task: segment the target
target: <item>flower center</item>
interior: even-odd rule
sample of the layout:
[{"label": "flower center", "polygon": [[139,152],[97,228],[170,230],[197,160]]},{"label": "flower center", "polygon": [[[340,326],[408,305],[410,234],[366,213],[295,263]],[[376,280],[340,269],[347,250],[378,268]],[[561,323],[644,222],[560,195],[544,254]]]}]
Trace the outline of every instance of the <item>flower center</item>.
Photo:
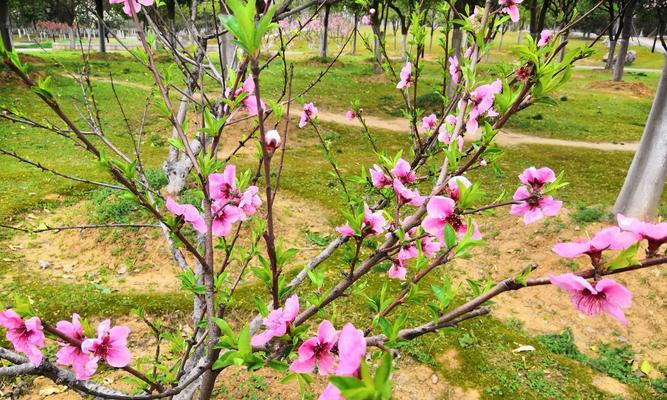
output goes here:
[{"label": "flower center", "polygon": [[446,222],[451,225],[454,230],[458,232],[463,226],[463,223],[461,219],[458,214],[454,213],[453,213],[448,216],[445,219]]}]

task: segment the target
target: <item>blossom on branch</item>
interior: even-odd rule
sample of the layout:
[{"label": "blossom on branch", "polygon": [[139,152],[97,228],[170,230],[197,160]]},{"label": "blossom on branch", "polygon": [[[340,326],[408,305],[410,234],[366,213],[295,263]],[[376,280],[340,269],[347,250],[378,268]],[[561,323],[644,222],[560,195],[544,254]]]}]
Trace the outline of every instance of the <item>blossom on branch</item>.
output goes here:
[{"label": "blossom on branch", "polygon": [[392,187],[392,179],[385,174],[382,168],[378,165],[374,163],[373,169],[369,170],[371,177],[371,179],[373,186],[379,189],[381,188]]},{"label": "blossom on branch", "polygon": [[154,0],[109,0],[109,4],[118,4],[123,3],[123,12],[129,16],[133,15],[132,14],[132,7],[134,10],[135,15],[140,12],[142,6],[150,6],[154,4]]},{"label": "blossom on branch", "polygon": [[401,68],[400,75],[400,81],[397,83],[396,88],[401,90],[405,88],[409,87],[412,80],[412,64],[408,61],[402,69]]},{"label": "blossom on branch", "polygon": [[70,343],[60,343],[61,348],[56,355],[56,362],[61,365],[67,366],[71,366],[75,373],[76,379],[81,380],[88,380],[97,370],[99,358],[83,350],[82,345],[87,338],[84,334],[83,328],[81,324],[79,315],[75,313],[72,316],[72,321],[60,321],[56,323],[56,329],[67,336],[82,343],[77,346]]},{"label": "blossom on branch", "polygon": [[589,240],[581,239],[574,242],[569,242],[559,243],[553,246],[553,251],[563,258],[575,258],[582,255],[588,255],[594,264],[598,264],[600,260],[602,252],[606,250],[625,250],[642,238],[637,233],[621,231],[619,227],[610,227],[601,230]]},{"label": "blossom on branch", "polygon": [[502,83],[500,79],[497,80],[489,84],[482,85],[478,87],[470,93],[470,100],[472,104],[465,130],[470,133],[477,131],[479,125],[477,120],[481,116],[485,114],[489,117],[494,117],[498,115],[492,108],[495,98],[495,94],[502,92]]},{"label": "blossom on branch", "polygon": [[280,147],[281,143],[281,137],[278,131],[274,129],[267,132],[265,136],[266,140],[266,144],[268,152],[271,153],[275,152],[276,149]]},{"label": "blossom on branch", "polygon": [[29,360],[36,366],[40,365],[43,357],[42,352],[39,350],[45,346],[44,342],[45,338],[41,321],[38,317],[32,317],[25,321],[11,308],[0,313],[0,326],[2,326],[7,330],[6,334],[6,338],[13,346],[16,351],[24,353]]},{"label": "blossom on branch", "polygon": [[503,6],[501,10],[509,15],[513,22],[519,22],[519,10],[518,5],[521,4],[523,0],[499,0],[499,5]]},{"label": "blossom on branch", "polygon": [[338,333],[333,326],[327,319],[320,323],[317,336],[306,340],[301,345],[298,350],[298,359],[292,362],[289,369],[298,373],[311,373],[317,364],[318,373],[323,376],[334,372],[335,359],[332,350],[338,338]]},{"label": "blossom on branch", "polygon": [[304,106],[298,126],[300,127],[298,128],[304,128],[307,124],[309,122],[313,120],[316,116],[318,112],[317,108],[316,108],[312,102],[304,105]]},{"label": "blossom on branch", "polygon": [[546,29],[540,33],[540,38],[536,46],[540,48],[546,46],[547,44],[551,39],[554,33],[550,30]]},{"label": "blossom on branch", "polygon": [[510,214],[516,216],[522,216],[525,224],[528,225],[542,219],[546,216],[554,216],[558,215],[562,207],[562,201],[556,200],[551,196],[538,193],[531,193],[526,186],[520,186],[513,195],[513,200],[519,203],[511,206]]},{"label": "blossom on branch", "polygon": [[117,368],[122,368],[128,365],[131,359],[131,354],[127,347],[127,338],[130,332],[129,328],[125,326],[118,326],[110,327],[110,320],[105,320],[99,324],[97,330],[98,336],[94,339],[87,339],[82,342],[81,349],[85,352],[100,360],[105,362],[111,366]]},{"label": "blossom on branch", "polygon": [[275,337],[280,337],[286,334],[288,326],[296,319],[299,311],[299,298],[295,293],[285,301],[284,307],[272,310],[267,317],[263,319],[263,324],[266,328],[263,332],[252,337],[251,342],[252,346],[261,346],[265,344]]},{"label": "blossom on branch", "polygon": [[[363,331],[354,327],[352,323],[347,323],[342,329],[339,335],[337,344],[339,360],[335,375],[338,376],[354,376],[358,375],[363,358],[366,354],[367,346]],[[344,400],[338,388],[330,382],[318,399],[321,400]]]},{"label": "blossom on branch", "polygon": [[550,277],[551,283],[566,291],[570,296],[572,303],[576,309],[588,316],[594,316],[602,312],[609,314],[624,325],[628,324],[627,323],[623,310],[629,308],[632,303],[632,294],[627,288],[610,279],[605,278],[591,284],[580,276],[570,273]]}]

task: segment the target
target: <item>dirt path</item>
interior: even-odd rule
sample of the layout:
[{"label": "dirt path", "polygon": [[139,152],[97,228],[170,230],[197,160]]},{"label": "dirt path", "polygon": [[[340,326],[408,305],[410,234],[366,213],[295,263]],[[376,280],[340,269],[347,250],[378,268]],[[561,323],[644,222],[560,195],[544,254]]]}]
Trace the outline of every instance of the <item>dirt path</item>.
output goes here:
[{"label": "dirt path", "polygon": [[[496,140],[499,145],[512,146],[526,144],[534,144],[560,146],[608,151],[636,151],[638,142],[624,143],[597,142],[576,141],[539,137],[526,135],[503,130]],[[399,132],[409,132],[409,124],[405,119],[397,118],[379,118],[366,115],[365,119],[368,126],[372,128],[389,130]],[[356,120],[349,121],[342,113],[335,113],[319,110],[318,114],[318,118],[323,121],[335,123],[348,126],[353,126],[361,128],[361,124]],[[467,136],[472,139],[477,139],[480,135]]]},{"label": "dirt path", "polygon": [[[546,138],[516,133],[503,130],[501,135],[497,136],[497,143],[502,146],[513,146],[527,144],[536,144],[589,149],[607,151],[636,151],[639,142],[618,143],[606,142],[593,142]],[[409,124],[405,119],[399,118],[380,118],[366,115],[365,119],[368,127],[406,133],[409,131]],[[356,119],[351,121],[346,118],[343,113],[335,113],[319,110],[318,117],[322,121],[335,123],[348,126],[353,126],[361,128],[361,125]],[[114,84],[145,90],[151,90],[150,86],[139,83],[120,80],[114,80]],[[110,79],[102,77],[92,77],[92,82],[111,83]],[[478,134],[467,136],[473,140],[479,138]],[[71,76],[61,75],[65,77],[71,78]]]}]

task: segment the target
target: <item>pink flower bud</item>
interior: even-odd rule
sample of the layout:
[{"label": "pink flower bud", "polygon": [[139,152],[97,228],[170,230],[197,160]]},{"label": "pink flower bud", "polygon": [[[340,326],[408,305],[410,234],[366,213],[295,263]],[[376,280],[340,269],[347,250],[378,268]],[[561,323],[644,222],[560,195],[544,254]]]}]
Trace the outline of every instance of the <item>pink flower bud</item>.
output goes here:
[{"label": "pink flower bud", "polygon": [[281,138],[279,132],[276,130],[271,130],[266,133],[265,139],[266,137],[266,145],[269,152],[272,153],[279,147],[280,147],[281,142]]}]

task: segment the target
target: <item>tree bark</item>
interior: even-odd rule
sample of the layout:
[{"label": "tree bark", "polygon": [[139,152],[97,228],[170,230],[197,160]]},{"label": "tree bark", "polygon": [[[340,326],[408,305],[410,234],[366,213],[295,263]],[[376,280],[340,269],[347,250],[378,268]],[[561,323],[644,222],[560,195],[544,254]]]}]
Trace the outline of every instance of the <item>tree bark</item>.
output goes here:
[{"label": "tree bark", "polygon": [[632,24],[632,20],[636,3],[636,0],[630,0],[630,2],[625,9],[623,17],[623,25],[621,37],[619,44],[619,50],[615,61],[613,73],[613,81],[621,81],[623,76],[625,61],[631,34]]},{"label": "tree bark", "polygon": [[617,42],[614,40],[610,40],[609,45],[609,50],[607,60],[605,67],[606,70],[612,69],[612,67],[614,63],[613,61],[615,53],[615,50]]},{"label": "tree bark", "polygon": [[11,51],[13,47],[12,42],[10,25],[9,20],[9,0],[0,0],[0,37],[4,45],[7,50]]},{"label": "tree bark", "polygon": [[104,5],[103,0],[95,0],[95,4],[96,12],[98,20],[99,42],[99,53],[106,53],[105,29],[104,20]]},{"label": "tree bark", "polygon": [[614,206],[614,212],[638,218],[651,218],[656,216],[667,175],[667,128],[667,57],[666,55],[661,78],[647,122],[637,151],[630,167],[623,186]]},{"label": "tree bark", "polygon": [[324,8],[324,12],[322,32],[321,36],[320,57],[321,59],[325,59],[327,57],[328,43],[328,26],[330,10],[330,4],[326,4]]},{"label": "tree bark", "polygon": [[354,34],[352,46],[352,55],[356,55],[357,40],[358,28],[358,13],[355,13],[354,18]]}]

